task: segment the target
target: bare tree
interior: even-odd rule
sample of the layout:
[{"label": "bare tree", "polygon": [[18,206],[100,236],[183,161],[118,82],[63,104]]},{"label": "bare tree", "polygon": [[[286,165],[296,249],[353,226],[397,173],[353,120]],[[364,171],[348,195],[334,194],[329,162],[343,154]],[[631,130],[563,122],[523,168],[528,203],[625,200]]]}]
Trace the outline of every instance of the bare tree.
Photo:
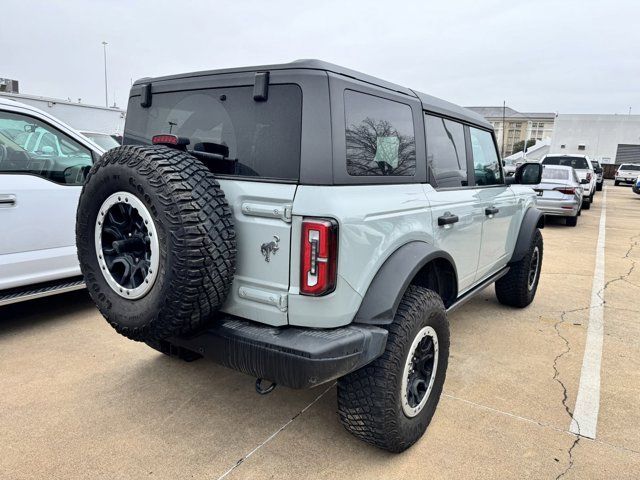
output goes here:
[{"label": "bare tree", "polygon": [[[359,124],[347,127],[346,134],[347,170],[350,175],[411,175],[415,170],[416,161],[415,140],[413,136],[402,135],[386,120],[375,120],[368,117]],[[399,142],[397,163],[395,167],[384,161],[376,161],[376,154],[378,146],[378,138],[397,137]]]}]

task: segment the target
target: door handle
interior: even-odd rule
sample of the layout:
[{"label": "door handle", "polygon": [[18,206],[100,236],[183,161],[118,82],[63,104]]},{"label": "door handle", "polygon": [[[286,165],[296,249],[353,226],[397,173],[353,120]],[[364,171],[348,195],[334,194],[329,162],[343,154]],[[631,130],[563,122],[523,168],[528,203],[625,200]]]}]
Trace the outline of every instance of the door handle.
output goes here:
[{"label": "door handle", "polygon": [[441,226],[451,225],[458,222],[460,218],[456,215],[455,215],[450,212],[445,212],[443,216],[438,217],[438,225]]},{"label": "door handle", "polygon": [[11,207],[15,206],[16,202],[16,196],[11,194],[0,194],[0,208],[3,207],[8,208],[6,207]]},{"label": "door handle", "polygon": [[485,210],[485,215],[488,216],[492,216],[498,213],[499,211],[499,209],[495,207],[487,207]]}]

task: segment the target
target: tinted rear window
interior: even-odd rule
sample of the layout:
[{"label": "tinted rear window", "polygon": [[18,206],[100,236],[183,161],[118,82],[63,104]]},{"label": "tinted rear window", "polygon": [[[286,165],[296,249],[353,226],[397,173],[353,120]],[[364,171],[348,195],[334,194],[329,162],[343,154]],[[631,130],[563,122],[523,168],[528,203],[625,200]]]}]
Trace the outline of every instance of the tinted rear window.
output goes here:
[{"label": "tinted rear window", "polygon": [[633,171],[640,171],[640,165],[630,165],[626,164],[628,165],[622,165],[620,166],[620,170]]},{"label": "tinted rear window", "polygon": [[557,168],[545,167],[543,170],[542,179],[555,180],[569,180],[569,174],[570,170]]},{"label": "tinted rear window", "polygon": [[151,108],[140,107],[140,97],[131,97],[129,104],[123,144],[151,144],[151,139],[155,134],[170,133],[190,139],[189,150],[199,143],[208,142],[225,145],[229,150],[229,161],[220,160],[213,170],[225,174],[291,180],[299,179],[301,127],[302,93],[298,85],[269,85],[268,101],[258,102],[253,100],[253,86],[195,90],[153,94]]},{"label": "tinted rear window", "polygon": [[589,169],[588,163],[585,158],[575,157],[568,157],[548,157],[543,160],[543,165],[557,165],[568,166],[572,167],[576,169]]}]

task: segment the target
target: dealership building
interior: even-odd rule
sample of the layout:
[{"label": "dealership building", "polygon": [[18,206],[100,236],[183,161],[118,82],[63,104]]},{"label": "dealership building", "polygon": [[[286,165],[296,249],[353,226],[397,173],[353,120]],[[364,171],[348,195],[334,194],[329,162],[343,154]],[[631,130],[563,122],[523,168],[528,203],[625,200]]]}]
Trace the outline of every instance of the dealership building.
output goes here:
[{"label": "dealership building", "polygon": [[627,162],[640,163],[640,115],[584,114],[559,114],[556,118],[549,153],[584,154],[605,164],[610,163],[618,164]]}]

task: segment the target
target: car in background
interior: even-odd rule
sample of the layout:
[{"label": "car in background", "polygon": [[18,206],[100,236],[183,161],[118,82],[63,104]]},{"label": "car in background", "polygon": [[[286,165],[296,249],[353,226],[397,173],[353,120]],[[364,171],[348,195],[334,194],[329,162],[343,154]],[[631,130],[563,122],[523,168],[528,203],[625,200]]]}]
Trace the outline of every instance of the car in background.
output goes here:
[{"label": "car in background", "polygon": [[602,166],[600,165],[598,161],[594,160],[592,160],[592,164],[596,175],[596,191],[602,191],[603,187],[604,178],[604,174]]},{"label": "car in background", "polygon": [[616,187],[622,183],[627,184],[633,184],[640,173],[640,165],[638,164],[622,163],[618,168],[616,172],[614,182]]},{"label": "car in background", "polygon": [[109,134],[97,132],[85,131],[81,131],[80,133],[99,146],[106,151],[121,145],[114,136]]},{"label": "car in background", "polygon": [[537,194],[537,208],[543,212],[546,216],[558,216],[565,217],[567,226],[576,226],[581,211],[583,200],[583,184],[579,178],[574,168],[567,166],[547,165],[543,170],[541,183],[533,187]]},{"label": "car in background", "polygon": [[102,148],[56,118],[34,107],[0,97],[0,305],[84,288],[75,247],[75,221],[79,195],[90,166],[105,152]]},{"label": "car in background", "polygon": [[511,159],[509,160],[503,160],[503,170],[506,176],[510,177],[514,176],[516,171],[518,167],[524,163],[522,160],[519,160]]},{"label": "car in background", "polygon": [[596,190],[596,176],[594,168],[589,157],[585,155],[569,154],[549,154],[544,157],[541,162],[544,166],[551,165],[555,165],[572,167],[575,170],[581,185],[583,186],[582,208],[588,210],[593,202]]}]

